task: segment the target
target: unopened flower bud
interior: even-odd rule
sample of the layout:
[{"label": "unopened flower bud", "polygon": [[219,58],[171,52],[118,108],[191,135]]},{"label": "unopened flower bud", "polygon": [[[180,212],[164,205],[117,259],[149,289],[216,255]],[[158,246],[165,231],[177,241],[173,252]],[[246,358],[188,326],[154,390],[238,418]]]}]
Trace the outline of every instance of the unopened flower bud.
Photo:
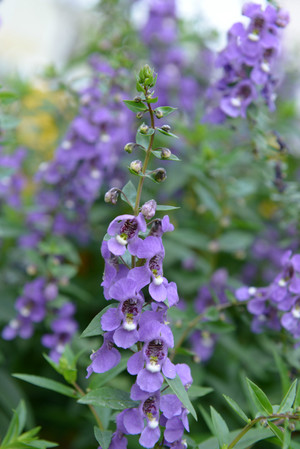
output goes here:
[{"label": "unopened flower bud", "polygon": [[168,159],[170,158],[172,154],[170,149],[166,148],[162,148],[161,151],[161,157],[164,159]]},{"label": "unopened flower bud", "polygon": [[130,163],[130,168],[133,172],[137,173],[141,173],[143,167],[142,163],[143,162],[139,160],[135,160]]},{"label": "unopened flower bud", "polygon": [[153,82],[154,70],[150,68],[150,67],[147,63],[145,66],[141,68],[141,69],[138,76],[138,80],[139,84],[145,84],[151,86]]},{"label": "unopened flower bud", "polygon": [[166,132],[170,132],[171,128],[169,125],[164,125],[160,128]]},{"label": "unopened flower bud", "polygon": [[288,426],[290,431],[294,431],[295,429],[295,424],[292,422],[290,422]]},{"label": "unopened flower bud", "polygon": [[145,218],[145,219],[150,220],[155,215],[156,209],[157,204],[155,200],[152,199],[148,201],[141,207],[141,211]]},{"label": "unopened flower bud", "polygon": [[163,117],[163,113],[159,110],[154,110],[155,116],[159,119]]},{"label": "unopened flower bud", "polygon": [[115,205],[117,202],[119,195],[119,190],[116,188],[111,188],[110,190],[105,193],[104,200],[107,203],[111,203]]},{"label": "unopened flower bud", "polygon": [[139,96],[135,96],[134,99],[134,100],[136,103],[140,103],[142,101],[140,97]]},{"label": "unopened flower bud", "polygon": [[124,148],[124,152],[125,151],[130,154],[133,151],[135,143],[130,142],[126,144]]},{"label": "unopened flower bud", "polygon": [[139,132],[142,134],[147,134],[149,129],[148,124],[147,126],[144,122],[139,128]]},{"label": "unopened flower bud", "polygon": [[139,120],[140,119],[143,117],[143,112],[141,111],[137,113],[136,116]]},{"label": "unopened flower bud", "polygon": [[163,182],[167,177],[166,170],[163,168],[158,168],[153,172],[153,176],[156,181],[159,182]]}]

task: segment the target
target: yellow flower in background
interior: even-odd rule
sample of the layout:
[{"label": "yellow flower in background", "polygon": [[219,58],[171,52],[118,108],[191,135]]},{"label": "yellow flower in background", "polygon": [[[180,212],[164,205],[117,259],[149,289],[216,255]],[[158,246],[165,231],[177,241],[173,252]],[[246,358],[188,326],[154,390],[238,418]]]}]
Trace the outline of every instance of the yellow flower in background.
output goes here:
[{"label": "yellow flower in background", "polygon": [[42,89],[32,89],[21,99],[21,120],[17,129],[17,137],[19,144],[42,153],[41,158],[43,160],[51,158],[59,140],[64,127],[62,125],[67,124],[68,119],[67,110],[68,103],[66,94],[62,91],[51,91],[43,84]]}]

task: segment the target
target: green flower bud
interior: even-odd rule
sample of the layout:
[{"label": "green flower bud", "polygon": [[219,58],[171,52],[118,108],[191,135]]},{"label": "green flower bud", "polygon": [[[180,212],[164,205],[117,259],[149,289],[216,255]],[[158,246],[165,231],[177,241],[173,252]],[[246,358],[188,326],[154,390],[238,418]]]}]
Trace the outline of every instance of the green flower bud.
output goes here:
[{"label": "green flower bud", "polygon": [[142,134],[147,134],[149,129],[148,124],[147,126],[144,122],[139,128],[139,132]]},{"label": "green flower bud", "polygon": [[141,111],[137,113],[136,116],[139,120],[140,119],[143,117],[143,112]]},{"label": "green flower bud", "polygon": [[170,149],[166,148],[162,148],[161,151],[161,157],[164,159],[168,159],[170,158],[172,154]]},{"label": "green flower bud", "polygon": [[155,116],[159,119],[163,117],[163,113],[159,110],[154,110]]},{"label": "green flower bud", "polygon": [[135,103],[140,103],[142,101],[141,97],[137,96],[135,97],[134,97],[133,101],[137,102]]},{"label": "green flower bud", "polygon": [[163,182],[167,177],[166,170],[163,168],[158,168],[153,172],[153,176],[156,181],[159,182]]},{"label": "green flower bud", "polygon": [[125,151],[130,154],[131,154],[133,150],[135,145],[137,144],[130,142],[126,144],[124,148],[124,152]]},{"label": "green flower bud", "polygon": [[141,173],[143,166],[141,161],[139,160],[135,160],[130,163],[130,169],[134,172],[138,174]]},{"label": "green flower bud", "polygon": [[164,125],[160,128],[166,132],[170,132],[171,128],[169,125]]}]

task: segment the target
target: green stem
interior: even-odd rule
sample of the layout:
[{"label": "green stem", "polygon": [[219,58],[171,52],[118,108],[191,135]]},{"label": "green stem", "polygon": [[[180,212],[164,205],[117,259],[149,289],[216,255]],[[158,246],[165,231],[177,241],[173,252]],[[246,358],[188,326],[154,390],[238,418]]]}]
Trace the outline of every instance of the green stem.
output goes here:
[{"label": "green stem", "polygon": [[227,447],[227,449],[232,449],[249,430],[258,422],[262,420],[267,420],[280,418],[283,419],[292,419],[299,420],[299,414],[293,414],[295,415],[287,414],[272,414],[274,415],[265,416],[261,416],[254,419],[245,426],[242,430]]},{"label": "green stem", "polygon": [[[134,215],[137,216],[139,212],[139,208],[141,197],[142,190],[145,178],[144,176],[141,176],[138,184],[136,200],[134,210]],[[151,153],[153,143],[154,139],[154,133],[153,133],[150,138],[149,144],[146,153],[145,159],[142,170],[142,175],[145,175],[146,171],[149,161]],[[147,103],[147,106],[150,114],[151,124],[151,128],[155,130],[154,115],[153,111],[151,107],[151,104]],[[145,93],[147,97],[147,90]]]},{"label": "green stem", "polygon": [[[154,133],[153,133],[150,138],[149,144],[147,149],[145,158],[142,170],[142,175],[139,180],[134,210],[134,215],[137,216],[139,212],[140,203],[143,185],[144,183],[146,170],[148,165],[151,153],[153,143],[154,139]],[[151,128],[155,131],[154,115],[153,111],[151,107],[151,104],[147,103],[147,106],[150,114],[151,124]],[[132,263],[132,267],[133,269],[136,265],[136,261],[135,256],[131,256]],[[145,88],[145,95],[147,98],[147,91]]]},{"label": "green stem", "polygon": [[[96,421],[100,430],[103,431],[104,429],[104,427],[95,409],[92,405],[88,404],[88,406]],[[73,385],[74,387],[82,397],[83,396],[86,394],[84,392],[79,385],[75,382],[73,382]]]}]

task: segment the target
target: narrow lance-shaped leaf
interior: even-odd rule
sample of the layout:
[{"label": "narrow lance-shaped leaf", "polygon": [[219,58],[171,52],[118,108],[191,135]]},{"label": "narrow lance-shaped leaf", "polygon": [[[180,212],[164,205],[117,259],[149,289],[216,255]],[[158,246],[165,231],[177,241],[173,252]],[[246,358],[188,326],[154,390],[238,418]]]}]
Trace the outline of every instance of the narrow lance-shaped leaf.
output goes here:
[{"label": "narrow lance-shaped leaf", "polygon": [[258,409],[259,410],[267,414],[267,415],[271,415],[273,412],[273,408],[269,400],[264,392],[254,383],[250,380],[246,379],[251,396],[253,400],[253,401]]},{"label": "narrow lance-shaped leaf", "polygon": [[14,414],[9,426],[6,434],[3,439],[2,444],[3,447],[7,445],[12,441],[18,437],[22,431],[25,425],[26,417],[26,409],[24,401],[22,400],[14,412]]},{"label": "narrow lance-shaped leaf", "polygon": [[291,409],[295,400],[296,394],[297,383],[297,379],[295,379],[283,399],[280,405],[277,413],[283,413]]},{"label": "narrow lance-shaped leaf", "polygon": [[239,405],[231,398],[230,397],[223,394],[223,396],[227,402],[238,415],[247,423],[249,422],[249,419]]},{"label": "narrow lance-shaped leaf", "polygon": [[22,374],[16,373],[12,375],[17,378],[25,381],[34,385],[38,386],[42,388],[48,389],[64,395],[67,396],[75,398],[77,397],[77,394],[75,390],[59,382],[46,378],[38,376],[32,375]]},{"label": "narrow lance-shaped leaf", "polygon": [[219,444],[220,448],[221,448],[226,445],[229,441],[229,430],[225,421],[219,413],[211,406],[210,408],[211,410],[211,416],[214,429],[215,436],[217,437]]},{"label": "narrow lance-shaped leaf", "polygon": [[116,304],[110,304],[95,316],[86,328],[81,334],[81,338],[95,336],[104,334],[101,328],[101,321],[100,321],[102,316],[108,309],[116,307]]},{"label": "narrow lance-shaped leaf", "polygon": [[84,404],[92,404],[92,405],[108,407],[117,410],[124,410],[122,409],[137,407],[140,403],[130,399],[130,395],[126,392],[115,388],[107,387],[101,387],[93,390],[89,392],[84,396],[78,400],[79,403]]},{"label": "narrow lance-shaped leaf", "polygon": [[187,410],[189,410],[193,417],[197,420],[197,415],[195,410],[190,400],[187,392],[184,387],[181,380],[178,375],[173,379],[169,379],[165,377],[166,382],[167,382],[175,394],[182,403]]},{"label": "narrow lance-shaped leaf", "polygon": [[157,107],[154,111],[156,114],[157,112],[160,117],[157,118],[165,117],[167,116],[176,110],[178,109],[176,108],[175,108],[167,106],[160,106],[162,107]]}]

